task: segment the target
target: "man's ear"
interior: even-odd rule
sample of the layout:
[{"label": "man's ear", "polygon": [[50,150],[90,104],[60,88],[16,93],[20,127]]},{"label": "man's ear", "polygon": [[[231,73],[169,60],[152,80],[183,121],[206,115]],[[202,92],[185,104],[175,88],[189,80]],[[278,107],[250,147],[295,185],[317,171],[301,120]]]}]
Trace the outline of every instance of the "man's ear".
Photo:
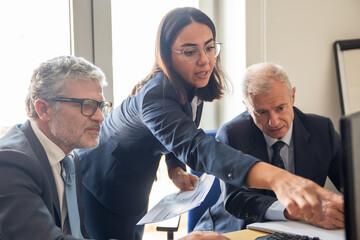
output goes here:
[{"label": "man's ear", "polygon": [[48,121],[50,119],[50,115],[49,114],[52,109],[51,110],[50,104],[46,101],[42,99],[37,99],[35,102],[34,107],[35,105],[35,109],[39,117],[42,121]]},{"label": "man's ear", "polygon": [[293,87],[293,92],[292,99],[292,103],[294,106],[295,98],[296,87]]}]

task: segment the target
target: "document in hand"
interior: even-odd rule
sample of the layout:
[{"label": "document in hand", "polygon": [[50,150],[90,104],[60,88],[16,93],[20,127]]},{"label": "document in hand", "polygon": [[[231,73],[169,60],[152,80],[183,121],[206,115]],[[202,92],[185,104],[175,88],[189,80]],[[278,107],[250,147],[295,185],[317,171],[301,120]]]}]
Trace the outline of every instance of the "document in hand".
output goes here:
[{"label": "document in hand", "polygon": [[345,240],[345,230],[343,229],[333,230],[329,230],[317,227],[309,224],[296,221],[271,221],[267,222],[259,222],[247,225],[247,228],[260,231],[272,233],[277,232],[289,233],[292,234],[305,235],[312,238],[314,237],[318,237],[323,240]]},{"label": "document in hand", "polygon": [[200,205],[203,201],[208,193],[214,181],[215,177],[204,173],[198,180],[195,185],[195,189],[191,191],[186,191],[168,195],[161,200],[136,224],[141,225],[148,223],[158,222],[172,218],[188,211]]}]

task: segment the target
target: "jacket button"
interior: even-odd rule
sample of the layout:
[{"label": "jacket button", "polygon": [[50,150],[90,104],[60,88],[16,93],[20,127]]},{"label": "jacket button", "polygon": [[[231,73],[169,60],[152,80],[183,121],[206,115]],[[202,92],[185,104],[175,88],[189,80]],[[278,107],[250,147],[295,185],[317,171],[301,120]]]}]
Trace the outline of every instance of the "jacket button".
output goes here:
[{"label": "jacket button", "polygon": [[233,174],[234,173],[230,172],[227,174],[227,178],[229,179],[233,179]]}]

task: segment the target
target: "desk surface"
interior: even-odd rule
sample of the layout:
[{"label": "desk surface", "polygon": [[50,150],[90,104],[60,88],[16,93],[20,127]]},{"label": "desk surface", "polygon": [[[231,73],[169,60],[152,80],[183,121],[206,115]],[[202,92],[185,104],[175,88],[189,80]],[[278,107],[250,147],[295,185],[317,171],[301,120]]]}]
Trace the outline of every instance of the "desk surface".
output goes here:
[{"label": "desk surface", "polygon": [[237,240],[241,239],[246,240],[253,240],[257,238],[258,237],[267,235],[270,233],[266,233],[258,231],[246,229],[244,230],[243,230],[232,232],[226,233],[222,235],[224,235],[232,240]]}]

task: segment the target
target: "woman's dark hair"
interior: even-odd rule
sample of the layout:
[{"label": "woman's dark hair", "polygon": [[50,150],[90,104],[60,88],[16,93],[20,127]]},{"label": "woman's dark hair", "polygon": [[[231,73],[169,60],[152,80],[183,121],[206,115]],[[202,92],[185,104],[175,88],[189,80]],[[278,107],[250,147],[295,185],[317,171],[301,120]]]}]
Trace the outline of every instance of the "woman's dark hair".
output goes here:
[{"label": "woman's dark hair", "polygon": [[[186,85],[185,81],[175,71],[172,67],[172,55],[171,48],[180,30],[193,22],[201,23],[207,25],[211,30],[215,41],[216,34],[215,26],[209,17],[201,11],[195,8],[189,7],[182,8],[178,8],[174,9],[165,15],[159,26],[156,38],[155,53],[155,63],[151,72],[146,78],[141,81],[132,89],[131,96],[135,96],[145,83],[154,77],[157,73],[162,71],[167,77],[178,93],[180,97],[180,103],[183,104],[188,100]],[[225,76],[221,69],[220,57],[218,56],[208,84],[204,88],[197,89],[196,94],[199,98],[205,101],[211,101],[215,99],[219,99],[222,97],[225,86]]]}]

